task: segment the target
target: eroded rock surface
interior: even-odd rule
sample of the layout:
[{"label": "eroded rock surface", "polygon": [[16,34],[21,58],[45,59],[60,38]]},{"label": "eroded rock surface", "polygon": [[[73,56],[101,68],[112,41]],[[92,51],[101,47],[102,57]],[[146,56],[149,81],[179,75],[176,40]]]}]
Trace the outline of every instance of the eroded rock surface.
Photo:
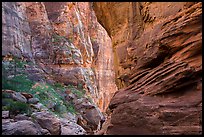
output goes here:
[{"label": "eroded rock surface", "polygon": [[61,128],[59,119],[54,116],[50,113],[46,112],[37,112],[33,114],[33,116],[42,128],[44,128],[48,130],[51,134],[52,135],[60,135],[61,133]]},{"label": "eroded rock surface", "polygon": [[23,120],[15,122],[10,122],[9,119],[5,119],[7,120],[2,120],[2,135],[42,135],[41,132],[36,126],[33,122],[27,120]]},{"label": "eroded rock surface", "polygon": [[[92,8],[92,4],[88,2],[84,2],[80,3],[76,2],[59,2],[55,3],[49,2],[5,2],[3,5],[3,21],[2,19],[3,27],[3,56],[16,56],[23,59],[32,61],[34,65],[27,65],[26,68],[29,73],[32,80],[37,81],[61,82],[66,84],[77,85],[75,86],[81,85],[86,89],[87,93],[99,107],[101,111],[105,111],[108,105],[108,103],[113,94],[117,90],[114,80],[113,60],[112,55],[111,40],[102,26],[98,23],[94,12]],[[110,79],[111,81],[107,83]],[[103,51],[107,50],[107,52]]]},{"label": "eroded rock surface", "polygon": [[[108,105],[110,114],[107,119],[102,128],[97,134],[201,134],[202,116],[201,117],[202,105],[202,58],[202,3],[198,2],[178,2],[174,3],[168,2],[163,3],[157,2],[98,2],[94,3],[82,2],[2,2],[2,53],[3,59],[2,64],[6,67],[13,56],[19,59],[32,62],[31,64],[24,65],[30,79],[36,82],[46,82],[53,83],[58,82],[82,88],[86,90],[86,97],[80,99],[69,93],[67,97],[68,102],[72,100],[76,108],[80,114],[77,120],[73,120],[61,121],[51,114],[45,114],[42,119],[35,117],[38,121],[33,122],[23,116],[15,116],[15,121],[8,116],[11,112],[5,112],[3,123],[3,132],[7,134],[70,134],[86,134],[95,130],[100,130],[104,118],[101,112],[105,112]],[[19,94],[10,90],[5,90],[11,95],[17,94],[19,95],[12,98],[25,103],[30,99],[34,99],[32,95],[23,93]],[[45,113],[48,109],[36,100],[30,104],[38,113]],[[15,72],[11,71],[7,74],[3,74],[11,78],[17,74],[23,71],[15,68]],[[54,109],[55,105],[52,101],[47,107]],[[119,90],[115,93],[117,86]],[[16,67],[14,63],[11,67]],[[28,129],[23,125],[28,125]],[[16,127],[17,123],[21,126]],[[21,131],[17,131],[19,127]],[[72,126],[69,126],[69,121]]]},{"label": "eroded rock surface", "polygon": [[202,119],[201,115],[202,107],[202,55],[201,51],[202,47],[202,3],[186,2],[181,3],[139,2],[123,3],[95,2],[94,7],[98,20],[104,27],[112,39],[115,61],[115,69],[117,77],[117,86],[121,89],[116,92],[111,100],[109,107],[112,112],[111,117],[111,121],[105,133],[106,134],[202,134]]}]

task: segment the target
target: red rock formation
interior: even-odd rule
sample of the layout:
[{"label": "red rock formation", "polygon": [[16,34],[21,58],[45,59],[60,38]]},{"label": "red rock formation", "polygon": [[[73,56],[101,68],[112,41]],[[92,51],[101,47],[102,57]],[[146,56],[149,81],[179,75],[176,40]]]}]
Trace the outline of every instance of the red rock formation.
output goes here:
[{"label": "red rock formation", "polygon": [[[98,104],[97,104],[102,111],[105,112],[109,104],[110,100],[117,89],[115,82],[115,76],[113,62],[113,52],[111,43],[111,39],[108,37],[106,36],[109,34],[105,33],[104,29],[101,25],[97,25],[95,29],[97,29],[97,34],[95,34],[93,45],[96,46],[98,46],[98,51],[97,55],[98,55],[94,62],[93,68],[95,68],[96,78],[98,83],[99,95],[97,99],[98,100]],[[100,46],[100,45],[104,45],[105,46]]]},{"label": "red rock formation", "polygon": [[[72,41],[73,45],[79,49],[81,53],[82,59],[80,67],[85,68],[93,68],[88,72],[91,76],[93,69],[95,74],[96,72],[96,77],[93,76],[91,81],[89,83],[93,83],[93,87],[89,84],[86,85],[90,90],[94,89],[91,91],[96,93],[91,93],[90,95],[98,105],[103,112],[107,107],[111,97],[112,97],[114,92],[116,91],[116,87],[114,81],[114,72],[113,67],[111,41],[105,30],[101,26],[98,22],[93,11],[90,3],[76,3],[78,2],[57,3],[56,7],[53,7],[53,2],[49,2],[44,4],[48,13],[48,17],[51,21],[53,25],[55,32],[61,36],[67,37]],[[89,79],[89,76],[85,78]]]},{"label": "red rock formation", "polygon": [[[86,2],[79,3],[77,2],[23,2],[15,2],[9,3],[3,3],[3,21],[2,19],[3,27],[3,55],[6,56],[10,54],[21,58],[22,56],[30,60],[36,64],[35,68],[29,68],[29,72],[34,75],[35,70],[41,80],[42,76],[46,77],[47,81],[54,82],[54,81],[76,85],[82,84],[86,89],[88,94],[100,108],[103,112],[107,107],[109,101],[116,89],[114,81],[114,71],[112,67],[112,54],[111,41],[106,32],[97,21],[95,14],[90,3]],[[36,75],[32,78],[37,79]]]},{"label": "red rock formation", "polygon": [[[85,124],[81,124],[88,132],[92,132],[98,128],[104,120],[104,116],[100,113],[105,111],[113,94],[116,90],[116,86],[114,82],[113,58],[112,55],[111,40],[105,30],[97,21],[97,19],[90,3],[86,2],[81,3],[75,2],[21,2],[17,3],[13,2],[14,3],[3,3],[3,50],[4,62],[8,64],[5,59],[9,60],[13,58],[13,56],[20,58],[24,58],[32,62],[32,65],[26,64],[26,69],[29,73],[28,75],[32,78],[31,80],[51,83],[56,82],[64,83],[65,85],[69,85],[69,84],[77,86],[86,90],[86,98],[79,100],[77,104],[74,104],[76,110],[80,113]],[[27,101],[36,103],[40,100],[31,100]],[[85,107],[84,103],[87,103],[89,107]],[[25,71],[23,66],[22,72]],[[11,74],[5,74],[6,76]]]},{"label": "red rock formation", "polygon": [[202,109],[202,76],[201,78],[202,70],[202,56],[201,52],[202,46],[202,3],[187,2],[175,3],[142,2],[122,3],[111,3],[105,2],[101,3],[95,2],[94,9],[99,21],[107,31],[112,39],[115,57],[115,69],[117,77],[117,85],[120,89],[115,94],[110,103],[109,107],[112,113],[109,125],[105,134],[202,134],[202,121],[201,113]]}]

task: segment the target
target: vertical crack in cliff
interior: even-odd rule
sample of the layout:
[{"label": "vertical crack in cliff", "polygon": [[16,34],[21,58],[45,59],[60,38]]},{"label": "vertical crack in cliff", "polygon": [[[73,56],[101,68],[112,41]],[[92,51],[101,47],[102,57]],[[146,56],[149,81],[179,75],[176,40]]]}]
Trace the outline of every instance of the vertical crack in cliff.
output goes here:
[{"label": "vertical crack in cliff", "polygon": [[130,22],[129,23],[129,29],[127,29],[131,31],[131,36],[130,41],[132,41],[138,38],[141,34],[143,30],[143,22],[141,12],[141,6],[140,2],[131,2],[132,7],[130,7],[129,18]]}]

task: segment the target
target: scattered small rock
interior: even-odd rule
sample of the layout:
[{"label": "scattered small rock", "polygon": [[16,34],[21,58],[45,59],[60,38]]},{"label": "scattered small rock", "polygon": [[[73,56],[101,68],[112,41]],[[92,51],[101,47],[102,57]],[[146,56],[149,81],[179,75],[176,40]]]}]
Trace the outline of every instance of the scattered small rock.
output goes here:
[{"label": "scattered small rock", "polygon": [[81,126],[74,122],[72,122],[64,118],[62,118],[60,119],[61,125],[61,135],[85,135],[86,133],[86,132]]},{"label": "scattered small rock", "polygon": [[22,95],[27,99],[33,98],[33,95],[25,92],[21,92]]},{"label": "scattered small rock", "polygon": [[14,100],[19,101],[25,103],[27,102],[27,99],[22,95],[20,94],[22,93],[15,92],[11,94],[11,98]]},{"label": "scattered small rock", "polygon": [[19,114],[15,116],[14,119],[16,121],[27,120],[31,120],[30,117],[27,116],[23,114]]},{"label": "scattered small rock", "polygon": [[66,100],[68,101],[72,100],[77,97],[75,96],[77,95],[72,94],[74,93],[69,93],[68,95],[67,93]]},{"label": "scattered small rock", "polygon": [[9,118],[9,111],[2,111],[2,118],[5,118],[3,119],[8,118]]},{"label": "scattered small rock", "polygon": [[37,109],[37,111],[48,111],[48,108],[46,107],[41,103],[36,103],[38,104],[31,104],[31,106],[33,109]]},{"label": "scattered small rock", "polygon": [[14,93],[16,91],[10,90],[2,90],[2,92],[9,93]]},{"label": "scattered small rock", "polygon": [[46,129],[41,128],[41,131],[42,135],[51,135],[49,131]]},{"label": "scattered small rock", "polygon": [[37,98],[29,98],[28,101],[29,104],[37,104],[39,101],[39,99]]}]

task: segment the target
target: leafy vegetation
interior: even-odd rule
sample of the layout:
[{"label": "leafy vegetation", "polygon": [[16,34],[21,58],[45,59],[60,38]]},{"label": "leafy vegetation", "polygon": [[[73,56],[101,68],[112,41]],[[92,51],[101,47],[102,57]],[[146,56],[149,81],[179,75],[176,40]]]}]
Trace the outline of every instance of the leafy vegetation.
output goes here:
[{"label": "leafy vegetation", "polygon": [[21,74],[14,76],[10,78],[5,78],[7,77],[2,78],[2,89],[7,89],[14,90],[18,92],[24,91],[22,92],[24,92],[28,90],[32,87],[33,83],[32,81],[28,79],[28,77],[24,74]]},{"label": "leafy vegetation", "polygon": [[54,43],[59,42],[60,42],[60,40],[64,38],[64,37],[57,34],[53,34],[52,36],[53,40]]},{"label": "leafy vegetation", "polygon": [[89,96],[87,96],[88,99],[90,103],[94,104],[94,103],[91,97]]},{"label": "leafy vegetation", "polygon": [[25,71],[25,65],[29,63],[25,61],[22,61],[19,59],[15,57],[14,56],[11,60],[7,61],[2,61],[2,89],[8,89],[17,91],[17,92],[21,91],[25,91],[29,89],[30,89],[33,83],[31,80],[29,80],[27,75]]},{"label": "leafy vegetation", "polygon": [[73,114],[76,114],[76,109],[75,109],[73,104],[69,103],[67,103],[66,106],[67,106],[67,110]]},{"label": "leafy vegetation", "polygon": [[72,85],[68,85],[67,87],[70,91],[71,89],[71,92],[77,96],[78,98],[82,98],[85,94],[87,92],[83,89],[82,84],[78,84],[78,87],[76,87]]},{"label": "leafy vegetation", "polygon": [[2,94],[2,98],[10,98],[11,97],[10,93],[3,92]]},{"label": "leafy vegetation", "polygon": [[[42,82],[40,83],[32,81],[28,78],[28,75],[25,69],[25,65],[30,65],[29,62],[22,61],[19,59],[14,57],[10,60],[3,60],[2,63],[2,89],[6,89],[13,90],[17,92],[26,92],[31,94],[36,98],[38,98],[40,103],[41,103],[54,113],[59,116],[61,116],[68,111],[74,114],[76,113],[76,111],[72,102],[66,102],[64,97],[65,93],[65,91],[69,90],[79,98],[81,98],[85,95],[85,91],[82,84],[78,84],[77,86],[69,85],[65,85],[61,83],[47,84],[49,83]],[[29,114],[31,113],[31,109],[28,104],[17,101],[13,101],[8,93],[3,93],[2,96],[3,101],[2,99],[3,104],[2,106],[2,110],[9,110],[13,114],[21,113],[25,113]]]},{"label": "leafy vegetation", "polygon": [[2,110],[9,111],[10,115],[22,114],[26,113],[27,115],[31,115],[31,111],[32,112],[30,107],[29,104],[18,101],[14,101],[13,99],[7,98],[3,98],[2,101]]},{"label": "leafy vegetation", "polygon": [[55,34],[52,35],[53,43],[58,43],[62,41],[62,40],[66,41],[70,41],[72,39],[68,38],[64,37],[66,36],[61,36],[55,33]]}]

